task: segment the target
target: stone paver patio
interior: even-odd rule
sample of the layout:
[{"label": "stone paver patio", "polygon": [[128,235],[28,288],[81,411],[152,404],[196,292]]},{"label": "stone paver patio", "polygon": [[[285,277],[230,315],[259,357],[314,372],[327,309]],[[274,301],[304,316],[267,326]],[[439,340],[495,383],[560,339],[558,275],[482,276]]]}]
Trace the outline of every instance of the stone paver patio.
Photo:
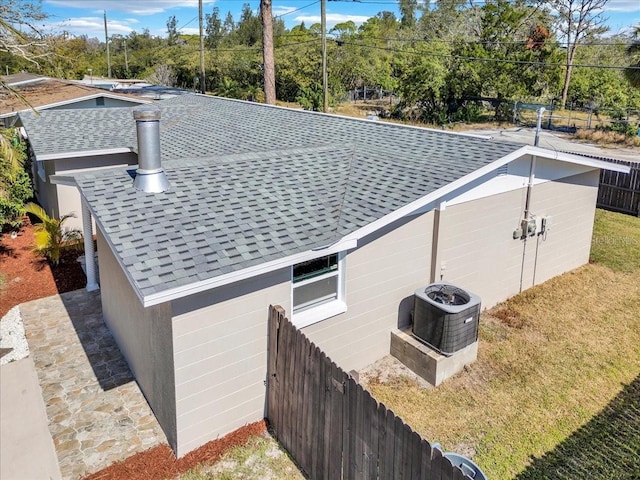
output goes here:
[{"label": "stone paver patio", "polygon": [[42,390],[51,432],[59,461],[62,478],[77,479],[153,446],[168,442],[102,318],[100,293],[78,290],[22,304],[20,308],[30,349]]}]

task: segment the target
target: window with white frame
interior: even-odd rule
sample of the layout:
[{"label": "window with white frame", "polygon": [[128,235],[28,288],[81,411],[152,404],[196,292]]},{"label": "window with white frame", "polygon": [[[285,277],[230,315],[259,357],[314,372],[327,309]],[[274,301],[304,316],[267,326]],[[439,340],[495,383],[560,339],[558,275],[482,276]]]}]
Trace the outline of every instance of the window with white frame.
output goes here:
[{"label": "window with white frame", "polygon": [[308,325],[345,311],[346,307],[344,300],[344,256],[337,253],[297,264],[292,267],[292,302],[294,323],[299,327]]}]

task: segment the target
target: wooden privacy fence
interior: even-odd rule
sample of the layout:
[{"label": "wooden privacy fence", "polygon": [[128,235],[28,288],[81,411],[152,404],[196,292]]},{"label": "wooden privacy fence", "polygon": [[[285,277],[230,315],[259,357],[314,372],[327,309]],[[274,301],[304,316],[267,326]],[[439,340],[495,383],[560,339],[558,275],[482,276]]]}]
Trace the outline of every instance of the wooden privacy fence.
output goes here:
[{"label": "wooden privacy fence", "polygon": [[600,175],[600,181],[598,193],[597,206],[601,208],[628,214],[640,217],[640,162],[606,159],[602,159],[614,163],[630,166],[631,170],[629,174],[622,173],[605,170],[601,170]]},{"label": "wooden privacy fence", "polygon": [[312,479],[374,479],[387,480],[419,479],[458,480],[468,478],[436,449],[432,449],[430,443],[422,438],[390,410],[378,402],[290,323],[280,306],[269,308],[269,336],[267,402],[267,417],[276,437],[292,456],[303,471]]}]

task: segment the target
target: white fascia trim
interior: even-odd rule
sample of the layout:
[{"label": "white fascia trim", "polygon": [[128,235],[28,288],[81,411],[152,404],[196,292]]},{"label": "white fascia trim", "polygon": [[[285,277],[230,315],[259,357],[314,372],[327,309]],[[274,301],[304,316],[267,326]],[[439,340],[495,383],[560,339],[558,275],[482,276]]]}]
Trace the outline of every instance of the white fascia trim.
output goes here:
[{"label": "white fascia trim", "polygon": [[41,161],[65,159],[78,158],[92,156],[98,156],[125,153],[130,153],[134,152],[133,147],[118,147],[114,148],[93,150],[88,150],[69,152],[65,152],[49,154],[36,155],[36,161]]},{"label": "white fascia trim", "polygon": [[356,231],[344,237],[344,240],[359,239],[376,231],[435,201],[480,178],[496,169],[517,159],[526,154],[523,147],[477,170],[448,184],[443,187],[402,207]]},{"label": "white fascia trim", "polygon": [[74,177],[67,176],[61,175],[51,175],[49,178],[51,183],[57,185],[73,186],[77,186],[77,184]]},{"label": "white fascia trim", "polygon": [[574,164],[623,173],[630,173],[630,167],[628,166],[582,156],[578,154],[573,154],[560,152],[533,146],[526,146],[524,150],[527,153],[539,157],[554,160],[558,160]]},{"label": "white fascia trim", "polygon": [[303,252],[279,259],[201,281],[149,295],[143,296],[136,290],[137,294],[141,300],[144,307],[152,306],[197,293],[264,274],[299,263],[335,253],[339,253],[343,251],[357,246],[357,241],[352,240],[347,242],[341,241],[328,246],[323,249],[319,249]]}]

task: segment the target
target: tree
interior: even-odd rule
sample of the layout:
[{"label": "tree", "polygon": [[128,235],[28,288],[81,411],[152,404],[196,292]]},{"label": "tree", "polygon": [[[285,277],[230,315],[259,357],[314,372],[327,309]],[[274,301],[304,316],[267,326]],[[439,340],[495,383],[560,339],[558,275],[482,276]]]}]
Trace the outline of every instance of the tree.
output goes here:
[{"label": "tree", "polygon": [[175,16],[171,16],[168,20],[166,26],[167,24],[167,31],[168,35],[167,39],[168,45],[175,45],[179,37],[177,29],[177,25],[178,21],[177,21]]},{"label": "tree", "polygon": [[205,43],[208,48],[214,49],[218,46],[223,35],[223,29],[222,22],[220,16],[218,7],[214,7],[212,14],[206,14],[206,29],[205,27],[206,34]]},{"label": "tree", "polygon": [[405,28],[412,29],[416,26],[416,11],[418,3],[417,0],[399,0],[399,8],[401,15],[401,26]]},{"label": "tree", "polygon": [[82,235],[78,229],[69,229],[64,227],[64,222],[69,218],[75,217],[73,214],[64,215],[59,219],[53,218],[48,215],[42,207],[34,203],[28,203],[24,208],[24,213],[29,213],[37,217],[41,221],[35,225],[34,233],[35,237],[35,251],[45,256],[56,266],[59,264],[63,251],[71,249],[80,249],[82,244]]},{"label": "tree", "polygon": [[565,109],[573,64],[578,46],[589,36],[602,34],[609,29],[605,25],[606,18],[602,14],[608,0],[552,0],[550,4],[557,18],[557,29],[564,35],[566,44],[565,69],[561,99],[561,108]]},{"label": "tree", "polygon": [[274,51],[273,38],[273,27],[272,4],[272,0],[260,0],[260,8],[262,24],[263,54],[263,68],[264,88],[265,100],[267,104],[275,105],[276,98],[275,81]]},{"label": "tree", "polygon": [[[45,48],[46,44],[37,24],[48,16],[40,11],[40,4],[22,0],[3,0],[0,4],[0,57],[17,58],[39,67],[39,59],[49,56]],[[12,89],[8,88],[4,81],[0,80],[0,86],[7,88],[10,94],[17,95]]]},{"label": "tree", "polygon": [[24,202],[33,196],[33,192],[29,175],[24,167],[26,158],[24,143],[18,141],[15,129],[0,129],[0,227],[8,225],[14,228],[19,226]]},{"label": "tree", "polygon": [[630,60],[630,68],[624,69],[625,76],[631,85],[636,88],[640,89],[640,25],[635,28],[633,36],[634,38],[632,43],[627,48],[627,54]]},{"label": "tree", "polygon": [[155,67],[153,72],[147,79],[150,83],[158,85],[173,87],[176,83],[176,75],[174,69],[170,65],[164,64],[160,64]]}]

